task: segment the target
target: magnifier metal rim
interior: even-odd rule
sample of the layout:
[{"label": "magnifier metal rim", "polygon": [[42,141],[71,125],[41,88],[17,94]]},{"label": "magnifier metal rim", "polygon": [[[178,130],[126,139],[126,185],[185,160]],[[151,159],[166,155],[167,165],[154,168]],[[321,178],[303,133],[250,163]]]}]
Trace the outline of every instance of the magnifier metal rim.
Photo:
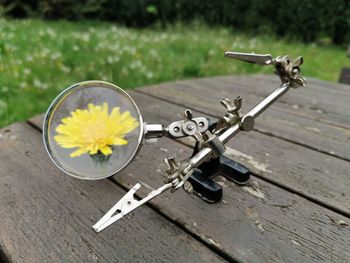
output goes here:
[{"label": "magnifier metal rim", "polygon": [[[69,175],[73,177],[85,180],[98,180],[107,178],[116,174],[125,168],[134,158],[142,145],[142,141],[144,132],[143,119],[138,107],[134,100],[133,100],[129,94],[119,87],[111,83],[103,81],[97,80],[90,80],[88,81],[80,82],[72,85],[66,89],[61,92],[54,100],[50,105],[45,115],[43,126],[43,139],[46,150],[50,158],[53,162],[60,170]],[[114,172],[103,177],[99,178],[88,178],[79,176],[65,169],[60,163],[53,155],[51,149],[48,136],[49,121],[56,106],[60,103],[62,98],[67,95],[75,88],[82,85],[86,85],[90,86],[91,84],[98,86],[98,84],[103,84],[112,88],[118,91],[127,97],[133,104],[138,114],[139,118],[140,127],[140,132],[138,140],[138,145],[135,149],[128,161],[120,168]]]}]

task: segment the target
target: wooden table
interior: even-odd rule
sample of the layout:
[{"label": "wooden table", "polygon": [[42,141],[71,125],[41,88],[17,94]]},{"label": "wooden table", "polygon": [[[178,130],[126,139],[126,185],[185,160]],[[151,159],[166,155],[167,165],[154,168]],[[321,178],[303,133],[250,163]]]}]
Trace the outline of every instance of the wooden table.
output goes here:
[{"label": "wooden table", "polygon": [[[223,200],[215,204],[207,204],[194,195],[187,194],[182,190],[157,198],[101,233],[96,234],[91,226],[137,182],[141,182],[140,197],[162,184],[163,158],[175,153],[181,158],[190,155],[189,140],[177,142],[167,139],[160,139],[157,144],[144,145],[135,161],[122,172],[113,178],[96,181],[86,181],[72,178],[60,172],[48,158],[42,142],[41,131],[42,115],[21,123],[17,123],[0,130],[0,257],[3,261],[18,262],[211,262],[232,261],[255,262],[350,262],[350,86],[310,79],[307,87],[289,92],[257,119],[255,130],[248,133],[241,133],[229,142],[226,155],[246,165],[252,172],[250,184],[241,188],[219,176],[218,180],[224,190]],[[145,121],[167,124],[182,117],[185,108],[191,108],[196,116],[220,117],[224,111],[218,101],[225,97],[233,98],[239,95],[243,97],[243,112],[247,111],[279,84],[276,76],[256,75],[252,76],[233,76],[181,81],[140,88],[129,93],[139,106]]]}]

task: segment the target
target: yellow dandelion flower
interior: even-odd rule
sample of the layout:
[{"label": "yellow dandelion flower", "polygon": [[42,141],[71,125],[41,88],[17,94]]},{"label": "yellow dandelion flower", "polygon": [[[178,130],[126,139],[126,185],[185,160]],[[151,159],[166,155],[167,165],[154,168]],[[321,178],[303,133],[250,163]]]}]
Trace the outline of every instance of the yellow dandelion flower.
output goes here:
[{"label": "yellow dandelion flower", "polygon": [[54,138],[58,145],[64,148],[79,148],[70,154],[71,157],[76,157],[86,153],[93,155],[98,153],[99,151],[106,156],[112,153],[111,145],[124,145],[129,142],[123,137],[140,125],[137,120],[131,116],[129,110],[121,113],[119,107],[114,107],[109,115],[108,103],[103,103],[102,107],[89,103],[87,109],[82,110],[80,109],[73,111],[69,117],[62,118],[61,123],[56,129],[57,134]]}]

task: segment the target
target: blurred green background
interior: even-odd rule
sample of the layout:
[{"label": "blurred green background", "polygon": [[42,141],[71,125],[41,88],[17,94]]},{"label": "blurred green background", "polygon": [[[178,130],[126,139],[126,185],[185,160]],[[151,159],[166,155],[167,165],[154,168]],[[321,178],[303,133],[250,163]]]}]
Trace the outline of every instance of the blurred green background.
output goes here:
[{"label": "blurred green background", "polygon": [[267,0],[263,1],[253,0],[242,1],[234,0],[211,1],[205,0],[137,0],[133,1],[127,0],[27,0],[0,0],[0,127],[5,126],[12,122],[26,119],[38,113],[44,112],[54,97],[63,89],[74,83],[90,79],[99,79],[111,82],[125,89],[173,80],[211,76],[235,74],[272,73],[273,68],[247,64],[224,58],[223,55],[226,50],[247,52],[270,53],[275,56],[288,54],[294,57],[300,55],[304,56],[303,75],[337,82],[341,68],[349,64],[350,60],[346,55],[346,48],[350,40],[350,1],[340,0],[329,1],[321,0],[310,1],[302,0],[279,1]]}]

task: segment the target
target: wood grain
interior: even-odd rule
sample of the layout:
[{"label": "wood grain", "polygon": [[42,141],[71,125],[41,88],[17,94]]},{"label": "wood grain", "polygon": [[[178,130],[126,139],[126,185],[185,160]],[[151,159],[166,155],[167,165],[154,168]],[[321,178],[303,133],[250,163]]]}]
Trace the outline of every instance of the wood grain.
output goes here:
[{"label": "wood grain", "polygon": [[[180,190],[173,194],[167,193],[162,196],[151,201],[154,207],[169,218],[190,231],[205,242],[216,247],[235,260],[243,262],[346,262],[350,255],[348,248],[350,244],[350,234],[349,219],[298,196],[257,178],[253,176],[249,185],[244,187],[239,187],[223,178],[218,179],[224,190],[224,197],[222,201],[216,204],[207,204],[194,195],[189,195]],[[144,146],[137,159],[123,172],[114,177],[117,182],[124,186],[129,188],[137,182],[141,182],[142,186],[139,196],[144,197],[150,191],[161,185],[161,171],[165,171],[161,159],[171,153],[175,152],[179,158],[188,156],[190,150],[169,140],[164,140],[156,146],[160,147],[158,151],[154,146]],[[117,229],[119,225],[113,225],[110,230]]]},{"label": "wood grain", "polygon": [[135,213],[130,214],[129,220],[124,220],[112,231],[107,230],[96,234],[91,227],[112,205],[124,195],[125,191],[109,180],[91,181],[80,180],[69,177],[58,170],[49,159],[43,146],[41,135],[37,130],[25,123],[19,123],[0,130],[0,225],[0,246],[3,255],[9,262],[214,262],[223,262],[222,258],[218,256],[195,239],[148,207],[144,206]]},{"label": "wood grain", "polygon": [[[239,187],[221,178],[220,183],[224,188],[224,200],[218,204],[210,205],[205,203],[195,196],[185,194],[180,190],[173,194],[167,193],[161,198],[154,199],[151,204],[155,209],[174,222],[191,232],[204,242],[215,247],[220,250],[233,260],[248,262],[346,262],[349,257],[350,233],[348,218],[344,217],[325,208],[258,178],[253,176],[251,183],[248,187]],[[139,193],[141,197],[162,184],[161,177],[164,166],[161,160],[174,152],[181,158],[189,155],[189,149],[183,145],[164,138],[154,145],[144,145],[134,162],[114,178],[116,182],[129,189],[138,181],[143,185]],[[140,107],[141,111],[147,122],[161,122],[165,124],[177,118],[182,118],[183,108],[134,92],[129,92]],[[241,161],[245,164],[252,166],[263,175],[263,165],[259,165],[251,159]],[[308,187],[314,187],[306,185],[314,179],[299,177],[303,180],[302,189],[305,193]],[[39,117],[31,121],[39,127],[41,121]],[[268,163],[273,167],[278,164],[279,169],[283,169],[283,163]],[[112,231],[118,228],[118,223],[110,227]],[[253,148],[257,148],[258,142],[263,139],[258,138]],[[271,151],[278,149],[269,146]],[[244,153],[247,157],[251,153]],[[248,135],[255,137],[254,133]],[[268,141],[269,136],[264,135]]]},{"label": "wood grain", "polygon": [[[255,128],[257,131],[290,141],[327,154],[341,158],[341,159],[350,160],[350,117],[347,102],[350,97],[350,91],[339,94],[328,93],[323,90],[317,90],[320,86],[314,84],[310,81],[307,87],[290,91],[264,113],[257,118]],[[278,85],[278,81],[273,81],[269,78],[256,79],[253,77],[219,77],[203,79],[161,84],[157,86],[152,86],[140,89],[137,91],[171,102],[214,116],[221,116],[224,112],[224,108],[220,106],[219,101],[225,97],[233,98],[239,95],[243,97],[243,107],[242,112],[246,112],[255,105]],[[342,120],[336,123],[335,119],[323,113],[326,98],[320,97],[320,102],[315,99],[312,94],[319,94],[321,93],[330,94],[327,103],[341,104],[343,110],[337,109],[337,111],[329,114],[335,115],[337,119]]]}]

